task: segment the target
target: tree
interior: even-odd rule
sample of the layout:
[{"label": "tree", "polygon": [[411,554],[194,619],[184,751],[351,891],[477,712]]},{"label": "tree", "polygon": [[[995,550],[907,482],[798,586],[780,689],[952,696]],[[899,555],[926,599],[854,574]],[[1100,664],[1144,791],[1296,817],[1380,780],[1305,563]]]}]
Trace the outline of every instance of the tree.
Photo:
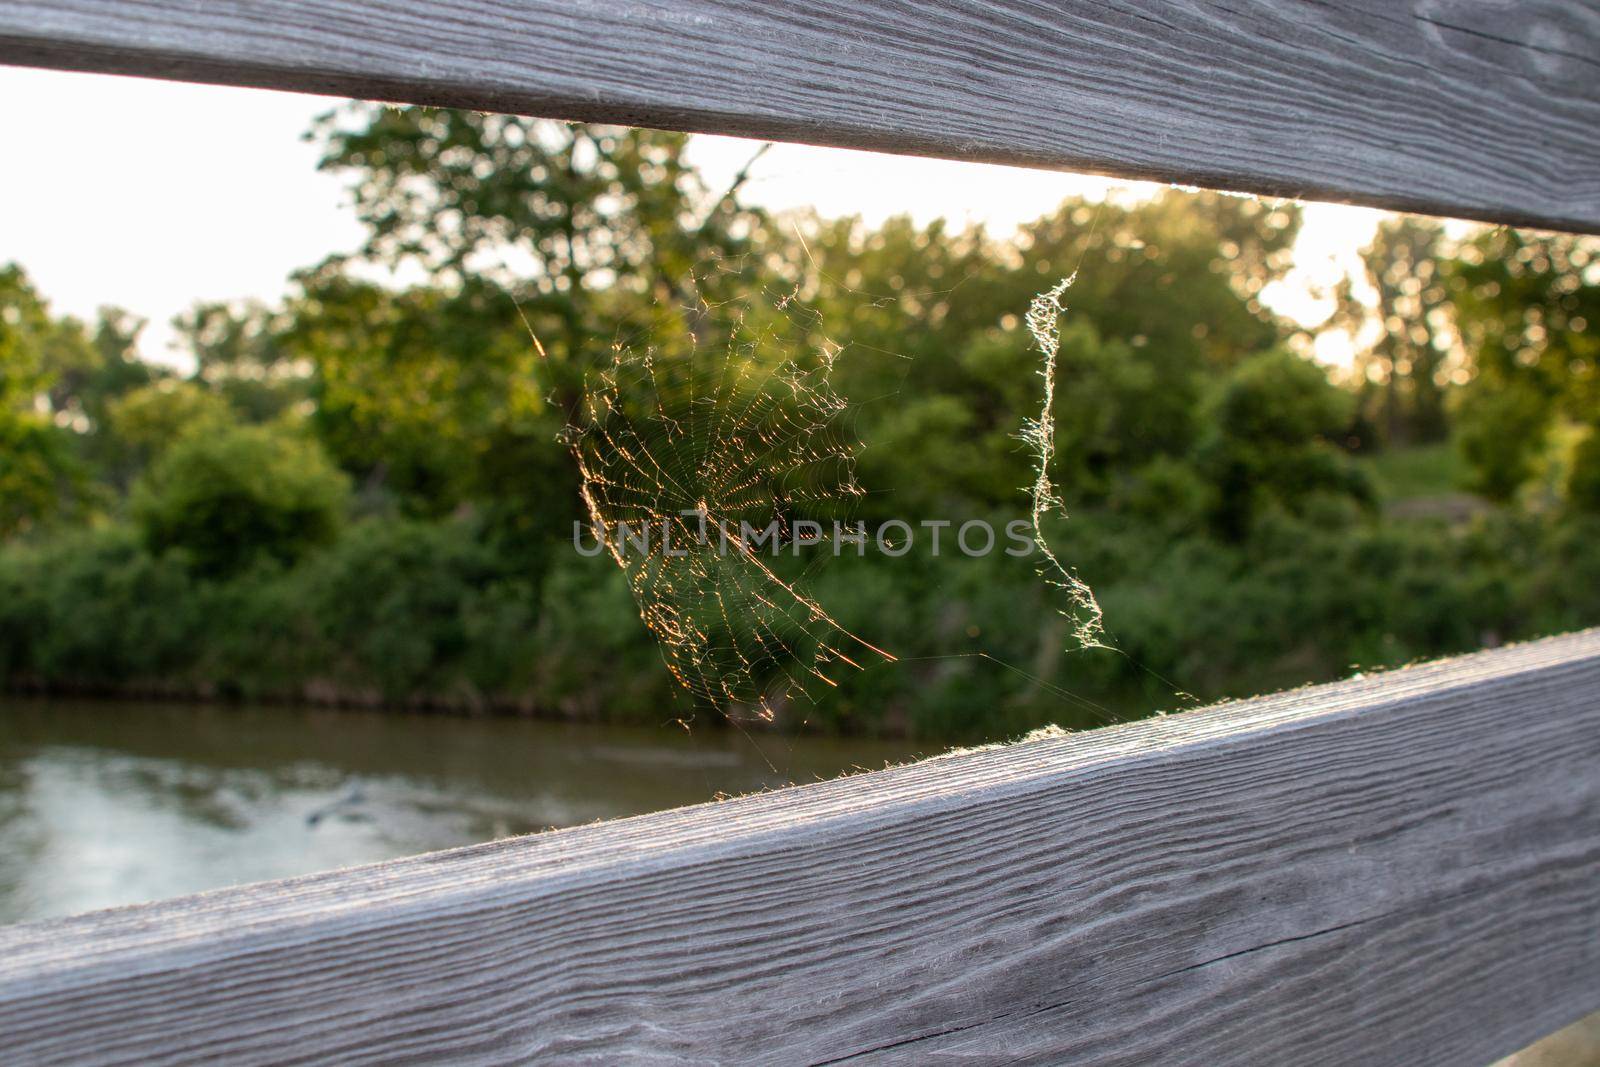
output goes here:
[{"label": "tree", "polygon": [[234,412],[226,400],[194,381],[163,378],[118,397],[110,403],[107,412],[108,427],[124,468],[134,473],[144,469],[170,446],[188,434],[210,432],[224,427],[234,420]]},{"label": "tree", "polygon": [[1133,204],[1067,202],[1055,213],[1024,228],[1019,241],[1020,264],[1006,303],[1012,307],[1063,276],[1078,275],[1066,298],[1070,315],[1091,320],[1101,334],[1149,351],[1145,358],[1188,375],[1203,369],[1225,370],[1280,341],[1283,325],[1261,304],[1261,293],[1288,270],[1301,216],[1297,206],[1219,194],[1170,191]]},{"label": "tree", "polygon": [[[1197,420],[1205,379],[1279,343],[1283,328],[1260,301],[1261,292],[1286,272],[1300,220],[1298,208],[1249,198],[1171,191],[1135,204],[1067,202],[1058,212],[1024,228],[1019,241],[1021,260],[1004,299],[1008,307],[1023,309],[1034,294],[1061,277],[1076,273],[1076,280],[1065,296],[1065,323],[1090,322],[1101,338],[1127,346],[1128,357],[1157,388],[1145,392],[1135,418],[1123,423],[1131,431],[1116,446],[1124,462],[1136,466],[1159,456],[1179,456],[1192,449],[1201,431]],[[1060,388],[1070,392],[1076,379],[1063,372]]]},{"label": "tree", "polygon": [[37,414],[0,409],[0,540],[14,536],[55,515],[65,507],[71,489],[81,480],[81,472],[74,464],[67,436]]},{"label": "tree", "polygon": [[12,264],[0,269],[0,539],[13,536],[69,507],[84,486],[84,470],[73,454],[71,433],[52,416],[50,390],[56,385],[58,368],[92,362],[94,349],[76,320],[54,318],[20,267]]},{"label": "tree", "polygon": [[819,308],[821,331],[849,342],[839,379],[845,395],[862,404],[858,425],[868,446],[861,456],[863,480],[872,492],[895,491],[868,500],[867,507],[932,506],[950,496],[984,507],[1016,503],[1032,462],[1015,439],[1039,405],[1039,358],[1020,320],[1035,293],[1074,271],[1078,279],[1067,293],[1058,379],[1056,482],[1074,502],[1102,500],[1117,479],[1158,457],[1187,456],[1199,436],[1198,406],[1206,377],[1280,341],[1280,325],[1263,309],[1258,294],[1287,270],[1298,210],[1238,197],[1168,193],[1132,205],[1070,201],[1005,244],[976,231],[950,233],[940,222],[921,229],[900,218],[871,231],[855,220],[818,221],[808,227],[808,247],[794,247],[783,270]]},{"label": "tree", "polygon": [[1445,272],[1456,305],[1459,330],[1473,356],[1475,374],[1490,380],[1524,379],[1548,396],[1556,409],[1579,421],[1588,421],[1600,408],[1600,239],[1586,236],[1531,233],[1504,228],[1488,229],[1464,244]]},{"label": "tree", "polygon": [[349,483],[311,438],[282,425],[252,426],[231,425],[183,436],[163,453],[133,488],[133,515],[147,546],[156,553],[178,548],[186,553],[198,574],[215,577],[232,574],[259,557],[291,564],[313,547],[331,542],[343,518]]},{"label": "tree", "polygon": [[[576,511],[576,480],[560,461],[556,437],[580,399],[585,371],[602,364],[616,341],[646,336],[659,345],[688,335],[694,308],[732,284],[716,266],[745,252],[761,217],[738,206],[735,187],[718,196],[706,189],[685,158],[685,135],[434,109],[354,105],[321,118],[310,135],[323,147],[322,168],[352,175],[356,209],[369,234],[357,258],[367,266],[421,271],[427,283],[398,293],[361,279],[347,261],[333,260],[301,276],[304,297],[295,303],[285,349],[311,366],[317,428],[341,463],[367,485],[390,487],[414,514],[440,514],[471,500],[516,529],[489,531],[515,540],[553,526]],[[511,455],[526,460],[521,473],[507,469]]]},{"label": "tree", "polygon": [[1600,239],[1569,235],[1537,235],[1501,228],[1482,232],[1462,246],[1457,258],[1446,266],[1446,277],[1455,302],[1457,327],[1472,358],[1474,380],[1458,405],[1463,452],[1481,489],[1497,499],[1508,499],[1532,473],[1554,419],[1561,417],[1592,428],[1600,426]]},{"label": "tree", "polygon": [[1246,360],[1225,379],[1210,408],[1211,433],[1198,452],[1200,470],[1216,488],[1215,528],[1228,539],[1241,539],[1264,508],[1273,504],[1297,513],[1318,495],[1345,496],[1367,505],[1374,497],[1367,480],[1331,442],[1348,423],[1354,398],[1330,382],[1324,369],[1307,359],[1282,351],[1271,351]]},{"label": "tree", "polygon": [[45,369],[52,380],[47,394],[57,421],[91,440],[104,427],[108,405],[128,391],[150,382],[157,375],[153,368],[141,360],[136,346],[145,321],[119,308],[101,306],[92,334],[72,320],[65,320],[59,341],[45,350]]},{"label": "tree", "polygon": [[1465,388],[1456,407],[1456,444],[1468,467],[1467,488],[1497,503],[1508,503],[1534,472],[1547,441],[1550,419],[1549,401],[1527,382],[1516,378],[1506,383],[1481,378]]},{"label": "tree", "polygon": [[193,379],[223,399],[248,422],[266,422],[281,416],[307,397],[309,369],[285,350],[281,336],[287,327],[283,314],[253,301],[236,303],[224,302],[201,303],[173,320],[173,326],[196,361]]},{"label": "tree", "polygon": [[1372,307],[1357,296],[1355,286],[1347,279],[1336,290],[1337,309],[1330,325],[1341,326],[1354,337],[1376,334],[1358,358],[1357,365],[1370,387],[1379,390],[1374,417],[1386,441],[1395,445],[1439,441],[1448,434],[1443,388],[1454,341],[1451,328],[1451,298],[1439,266],[1446,253],[1443,227],[1437,222],[1401,216],[1381,222],[1372,242],[1361,253],[1367,282],[1376,296]]},{"label": "tree", "polygon": [[1574,449],[1565,487],[1567,505],[1575,511],[1591,514],[1600,515],[1600,430],[1590,429]]},{"label": "tree", "polygon": [[456,291],[419,287],[397,291],[327,268],[301,276],[302,294],[290,304],[291,324],[282,336],[286,352],[311,366],[312,424],[338,463],[368,487],[396,493],[405,511],[433,517],[462,506],[481,488],[478,466],[493,439],[511,425],[523,425],[552,453],[562,418],[547,403],[536,374],[538,357],[512,306],[495,285],[469,280]]},{"label": "tree", "polygon": [[385,267],[419,266],[431,283],[452,292],[483,282],[504,286],[551,359],[546,386],[570,401],[580,372],[611,339],[647,324],[652,307],[694,301],[687,280],[706,259],[744,253],[760,216],[738,206],[735,188],[715,197],[686,160],[687,135],[650,130],[566,123],[474,112],[357,103],[322,117],[308,135],[322,146],[321,168],[352,174],[356,211],[369,230],[360,258]]}]

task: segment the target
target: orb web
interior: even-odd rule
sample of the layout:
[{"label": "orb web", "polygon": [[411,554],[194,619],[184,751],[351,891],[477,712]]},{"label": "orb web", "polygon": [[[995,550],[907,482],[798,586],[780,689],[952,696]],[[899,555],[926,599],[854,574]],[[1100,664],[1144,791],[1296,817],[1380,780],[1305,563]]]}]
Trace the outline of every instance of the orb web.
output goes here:
[{"label": "orb web", "polygon": [[825,554],[856,533],[844,521],[863,491],[855,479],[855,456],[861,445],[850,427],[850,406],[830,380],[844,349],[822,334],[819,317],[792,292],[775,292],[754,282],[741,261],[718,261],[695,272],[686,300],[668,308],[637,343],[618,341],[601,367],[589,373],[566,433],[591,527],[626,577],[640,614],[675,681],[698,700],[729,715],[773,719],[776,708],[821,686],[835,686],[840,672],[895,658],[839,624],[807,590],[802,553]]}]

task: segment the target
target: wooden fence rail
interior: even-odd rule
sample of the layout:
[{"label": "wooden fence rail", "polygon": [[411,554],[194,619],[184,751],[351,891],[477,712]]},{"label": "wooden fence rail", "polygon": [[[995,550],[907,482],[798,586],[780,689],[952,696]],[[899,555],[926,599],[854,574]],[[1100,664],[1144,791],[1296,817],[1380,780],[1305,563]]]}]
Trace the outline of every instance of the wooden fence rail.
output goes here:
[{"label": "wooden fence rail", "polygon": [[361,868],[0,930],[0,1046],[8,1063],[512,1062],[537,1058],[594,1063],[980,1062],[1485,1064],[1600,1006],[1600,630],[1094,732],[944,758],[838,781]]},{"label": "wooden fence rail", "polygon": [[[9,1063],[509,1062],[957,1062],[1081,1058],[1103,1063],[1486,1063],[1600,1006],[1600,630],[1093,733],[953,757],[826,784],[301,879],[0,930],[0,1058]],[[323,92],[1088,170],[1558,228],[1600,231],[1600,5],[1549,1],[1100,0],[958,2],[737,0],[9,0],[0,7],[0,62]]]},{"label": "wooden fence rail", "polygon": [[585,0],[9,0],[0,6],[0,62],[268,87],[1094,171],[1276,195],[1345,199],[1384,207],[1556,228],[1600,231],[1600,7],[1591,0],[1343,0],[985,0]]}]

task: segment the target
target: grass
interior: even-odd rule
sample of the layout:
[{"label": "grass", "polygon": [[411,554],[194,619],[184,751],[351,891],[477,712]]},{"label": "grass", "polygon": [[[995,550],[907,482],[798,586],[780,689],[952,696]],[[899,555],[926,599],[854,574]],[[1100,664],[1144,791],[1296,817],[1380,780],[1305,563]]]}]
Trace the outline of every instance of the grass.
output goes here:
[{"label": "grass", "polygon": [[1458,451],[1450,441],[1424,446],[1386,449],[1363,460],[1376,485],[1380,500],[1385,503],[1459,493],[1466,479],[1466,469]]}]

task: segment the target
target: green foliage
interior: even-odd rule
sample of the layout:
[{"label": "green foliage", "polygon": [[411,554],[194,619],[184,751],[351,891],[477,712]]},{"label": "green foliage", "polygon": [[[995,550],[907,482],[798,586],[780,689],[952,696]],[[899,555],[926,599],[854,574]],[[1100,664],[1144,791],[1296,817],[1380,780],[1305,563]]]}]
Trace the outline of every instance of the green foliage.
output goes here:
[{"label": "green foliage", "polygon": [[[862,400],[859,425],[868,450],[862,456],[862,481],[869,486],[892,486],[895,494],[870,502],[891,509],[947,507],[951,496],[989,506],[1013,505],[1017,488],[1031,481],[1028,458],[1015,440],[1026,419],[1037,414],[1038,363],[1019,318],[1036,292],[1077,271],[1077,280],[1067,292],[1059,373],[1057,483],[1071,502],[1100,501],[1120,474],[1162,456],[1185,456],[1201,436],[1199,404],[1210,376],[1275,343],[1280,334],[1256,296],[1286,269],[1299,212],[1242,198],[1170,193],[1133,205],[1072,203],[1024,228],[1013,244],[999,248],[978,232],[951,235],[939,222],[920,230],[901,218],[869,231],[854,219],[815,222],[803,255],[787,267],[818,311],[825,331],[848,343],[838,380],[844,395]],[[948,473],[949,478],[914,477],[930,468]]]},{"label": "green foliage", "polygon": [[1350,420],[1352,397],[1331,384],[1322,369],[1301,358],[1275,350],[1245,360],[1225,380],[1211,410],[1212,434],[1199,450],[1199,468],[1216,490],[1212,520],[1216,530],[1234,541],[1242,538],[1265,509],[1275,505],[1301,515],[1316,497],[1347,497],[1360,504],[1371,504],[1375,494],[1363,471],[1329,443]]},{"label": "green foliage", "polygon": [[[1086,727],[1183,705],[1167,678],[1205,700],[1263,690],[1572,627],[1600,618],[1598,522],[1507,515],[1453,530],[1426,522],[1340,529],[1279,514],[1236,544],[1163,531],[1133,519],[1092,512],[1052,532],[1052,540],[1078,561],[1106,607],[1120,650],[1061,654],[1067,630],[1027,560],[1001,556],[831,560],[812,587],[844,623],[896,650],[901,661],[855,674],[818,706],[791,709],[790,724],[850,732],[903,732],[930,739],[981,739],[1049,723]],[[472,522],[363,522],[289,569],[262,560],[221,579],[197,575],[176,553],[157,557],[125,531],[86,533],[0,553],[0,669],[10,681],[61,686],[176,686],[255,698],[317,696],[426,706],[523,708],[609,721],[655,724],[696,711],[671,688],[617,569],[606,560],[560,554],[537,594],[511,562],[486,549]]]},{"label": "green foliage", "polygon": [[1267,448],[1275,446],[1295,447],[1326,440],[1336,435],[1349,419],[1352,399],[1330,383],[1324,370],[1313,363],[1279,350],[1256,356],[1241,364],[1224,383],[1212,420],[1221,436]]},{"label": "green foliage", "polygon": [[226,400],[197,383],[168,378],[129,391],[109,404],[107,414],[110,431],[136,469],[141,470],[183,436],[209,433],[223,429],[233,421],[233,411]]},{"label": "green foliage", "polygon": [[1370,312],[1350,281],[1342,282],[1336,291],[1337,309],[1331,324],[1359,337],[1371,324],[1375,338],[1358,357],[1357,368],[1363,377],[1363,415],[1378,426],[1382,440],[1392,446],[1441,441],[1446,435],[1445,388],[1448,357],[1449,290],[1440,268],[1445,242],[1443,225],[1433,220],[1403,216],[1383,221],[1362,256],[1367,281],[1377,300]]},{"label": "green foliage", "polygon": [[1454,299],[1457,328],[1475,356],[1476,378],[1459,403],[1458,436],[1479,490],[1496,500],[1507,500],[1533,475],[1552,422],[1561,414],[1580,423],[1592,422],[1600,406],[1600,239],[1569,235],[1533,235],[1502,228],[1485,231],[1464,245],[1458,257],[1445,264]]},{"label": "green foliage", "polygon": [[1600,237],[1553,234],[1532,234],[1505,228],[1486,230],[1467,243],[1445,268],[1455,296],[1456,324],[1474,354],[1477,376],[1492,384],[1522,381],[1571,417],[1584,422],[1600,409]]},{"label": "green foliage", "polygon": [[284,315],[255,303],[236,304],[203,302],[174,320],[174,327],[196,362],[194,378],[247,421],[264,422],[280,417],[306,398],[306,368],[283,348]]},{"label": "green foliage", "polygon": [[1518,378],[1497,387],[1487,380],[1476,382],[1462,393],[1456,413],[1456,440],[1469,470],[1467,485],[1492,501],[1509,502],[1534,471],[1549,429],[1551,412],[1545,398],[1529,383]]},{"label": "green foliage", "polygon": [[[426,524],[403,522],[364,522],[308,564],[303,575],[309,619],[313,619],[321,647],[340,651],[329,663],[330,679],[353,687],[374,686],[389,700],[437,692],[456,680],[469,653],[501,652],[503,665],[529,659],[527,647],[473,649],[473,627],[510,622],[513,633],[531,630],[527,591],[507,597],[493,556],[460,523]],[[523,615],[497,619],[498,612],[521,603]],[[501,680],[508,691],[526,679],[508,676]],[[496,609],[483,613],[485,603]]]},{"label": "green foliage", "polygon": [[536,651],[521,667],[532,675],[525,697],[534,709],[593,720],[632,721],[659,724],[674,716],[694,713],[671,683],[659,651],[646,633],[622,572],[608,558],[584,558],[569,550],[558,553],[549,575],[534,632],[527,635]]},{"label": "green foliage", "polygon": [[479,707],[514,697],[573,714],[653,721],[673,697],[659,675],[656,651],[632,625],[636,610],[610,562],[563,556],[544,602],[513,561],[495,555],[471,522],[455,520],[434,523],[380,521],[355,524],[337,541],[287,568],[264,556],[227,574],[197,573],[184,553],[155,554],[127,529],[75,533],[47,546],[14,546],[0,554],[0,675],[10,682],[91,689],[101,686],[171,688],[260,699],[337,695],[348,701]]},{"label": "green foliage", "polygon": [[338,531],[348,491],[347,479],[331,465],[318,444],[295,431],[280,426],[260,427],[234,425],[185,436],[170,446],[133,488],[132,511],[146,545],[156,552],[181,549],[199,574],[231,574],[259,556],[291,563],[312,547],[330,542]]},{"label": "green foliage", "polygon": [[[594,364],[608,341],[649,323],[655,304],[693,304],[687,281],[697,264],[743,252],[760,217],[740,207],[731,194],[713,198],[685,159],[686,135],[639,129],[573,124],[463,111],[355,104],[321,118],[311,134],[323,150],[320,167],[351,176],[357,214],[370,230],[361,258],[380,266],[419,266],[433,285],[448,291],[486,287],[503,289],[502,306],[513,296],[550,360],[544,384],[568,411],[583,369]],[[504,322],[513,309],[503,306],[495,317]]]},{"label": "green foliage", "polygon": [[16,546],[0,555],[0,660],[10,680],[37,680],[73,687],[165,683],[178,680],[205,631],[205,621],[193,579],[177,559],[151,556],[128,529],[75,531],[43,546]]},{"label": "green foliage", "polygon": [[1115,513],[1127,516],[1172,534],[1197,534],[1216,509],[1217,488],[1205,479],[1192,463],[1168,457],[1159,457],[1123,478],[1111,502]]},{"label": "green foliage", "polygon": [[12,536],[56,515],[64,506],[69,495],[81,479],[81,471],[72,458],[66,434],[37,413],[0,408],[0,538]]},{"label": "green foliage", "polygon": [[[169,687],[202,694],[525,711],[657,724],[697,711],[672,685],[617,566],[570,549],[578,484],[561,430],[617,344],[672,364],[693,351],[806,366],[842,345],[832,382],[853,405],[840,428],[861,439],[859,519],[986,518],[997,530],[1023,513],[1031,460],[1018,435],[1040,412],[1039,358],[1019,320],[1034,294],[1076,271],[1061,324],[1053,479],[1072,515],[1049,521],[1048,541],[1096,589],[1116,648],[1064,654],[1070,627],[1028,558],[945,554],[779,562],[847,627],[900,658],[853,674],[814,707],[781,707],[784,725],[950,739],[989,739],[1050,722],[1083,727],[1202,699],[1252,692],[1600,621],[1599,257],[1593,239],[1486,230],[1456,240],[1433,222],[1385,221],[1364,257],[1368,285],[1341,288],[1333,321],[1364,344],[1351,383],[1292,353],[1303,338],[1263,306],[1262,293],[1286,275],[1298,210],[1253,199],[1171,191],[1135,202],[1070,202],[1006,240],[906,220],[768,218],[693,173],[683,135],[360,103],[326,117],[313,132],[325,168],[346,177],[369,238],[358,252],[304,270],[283,305],[201,304],[174,323],[196,365],[187,378],[137,359],[138,320],[106,308],[92,326],[53,315],[18,267],[0,269],[0,684],[117,690]],[[1431,520],[1371,508],[1462,488],[1489,497]],[[1569,463],[1548,460],[1583,426]],[[393,267],[412,285],[374,282]]]},{"label": "green foliage", "polygon": [[10,264],[0,269],[0,403],[9,408],[32,408],[36,398],[54,382],[54,368],[88,362],[92,357],[90,347],[80,325],[70,320],[58,321],[50,316],[46,302],[41,299],[20,266]]},{"label": "green foliage", "polygon": [[1454,443],[1442,443],[1412,447],[1386,448],[1361,457],[1361,462],[1368,470],[1379,497],[1386,503],[1439,495],[1464,488],[1467,482],[1467,473],[1463,457]]},{"label": "green foliage", "polygon": [[83,479],[83,471],[74,457],[68,432],[50,417],[49,391],[57,386],[61,370],[93,362],[95,352],[78,323],[72,320],[55,320],[19,266],[0,267],[0,539],[26,530],[68,508]]},{"label": "green foliage", "polygon": [[1576,511],[1600,516],[1600,425],[1590,427],[1574,449],[1565,487],[1565,494],[1568,505]]},{"label": "green foliage", "polygon": [[326,269],[303,278],[304,296],[294,304],[293,323],[282,340],[287,354],[312,366],[313,426],[339,464],[369,487],[381,485],[399,496],[405,511],[425,516],[445,515],[474,491],[475,470],[491,438],[524,421],[533,422],[546,442],[553,442],[560,422],[548,416],[536,372],[537,356],[511,302],[495,286],[471,285],[457,293],[418,288],[397,292]]}]

